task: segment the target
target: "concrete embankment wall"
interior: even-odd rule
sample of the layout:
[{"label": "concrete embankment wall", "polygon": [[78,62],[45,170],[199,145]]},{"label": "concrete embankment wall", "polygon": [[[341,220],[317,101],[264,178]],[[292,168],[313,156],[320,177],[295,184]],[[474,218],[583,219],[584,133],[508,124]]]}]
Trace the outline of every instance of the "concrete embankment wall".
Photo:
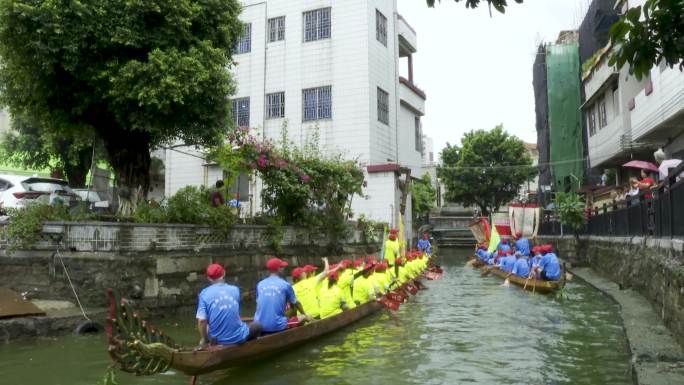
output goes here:
[{"label": "concrete embankment wall", "polygon": [[660,239],[637,237],[602,237],[594,236],[582,237],[579,246],[574,237],[545,237],[544,241],[554,244],[559,251],[561,257],[575,266],[590,267],[603,276],[618,284],[621,289],[631,289],[643,295],[651,304],[655,311],[678,340],[679,344],[684,345],[684,240],[674,239]]},{"label": "concrete embankment wall", "polygon": [[[308,263],[321,265],[320,257],[333,256],[331,263],[343,256],[368,255],[379,252],[380,244],[367,242],[361,231],[355,230],[332,251],[326,233],[312,233],[304,229],[287,227],[282,228],[282,238],[274,237],[273,229],[266,226],[235,225],[227,235],[206,226],[184,225],[150,225],[94,222],[90,223],[48,223],[39,241],[29,250],[8,251],[6,244],[0,246],[0,286],[7,287],[19,292],[29,292],[29,297],[42,299],[75,301],[62,264],[62,260],[85,307],[102,307],[108,305],[104,290],[116,287],[125,297],[137,299],[140,306],[150,309],[162,307],[195,306],[197,293],[208,284],[204,275],[205,267],[212,262],[224,264],[227,269],[226,280],[241,287],[244,296],[253,293],[257,282],[266,275],[264,264],[267,259],[276,255],[295,265]],[[61,242],[60,260],[53,252]],[[275,239],[281,239],[277,248],[273,247]]]}]

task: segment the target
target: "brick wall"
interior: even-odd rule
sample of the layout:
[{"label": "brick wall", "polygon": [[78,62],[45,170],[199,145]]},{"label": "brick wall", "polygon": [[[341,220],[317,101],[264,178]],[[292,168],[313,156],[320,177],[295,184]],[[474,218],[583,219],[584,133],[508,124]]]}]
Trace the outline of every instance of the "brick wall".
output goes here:
[{"label": "brick wall", "polygon": [[[325,233],[313,233],[297,228],[284,228],[284,235],[277,252],[273,247],[269,228],[265,226],[234,226],[227,235],[208,227],[192,225],[156,225],[117,223],[86,223],[52,222],[46,224],[40,241],[30,250],[17,250],[9,253],[4,246],[0,246],[0,285],[20,292],[31,291],[36,298],[45,299],[74,300],[61,263],[63,261],[82,301],[88,307],[106,306],[105,289],[110,287],[118,289],[127,297],[137,297],[143,306],[151,308],[157,307],[194,305],[197,292],[207,284],[203,271],[209,263],[216,262],[227,266],[226,280],[239,286],[245,296],[254,291],[257,281],[265,276],[264,266],[266,259],[276,255],[289,261],[291,266],[301,264],[320,264],[321,256],[331,256],[331,262],[346,256],[368,255],[379,252],[380,244],[367,244],[360,231],[354,231],[345,242],[332,251]],[[59,256],[54,253],[61,239]]]}]

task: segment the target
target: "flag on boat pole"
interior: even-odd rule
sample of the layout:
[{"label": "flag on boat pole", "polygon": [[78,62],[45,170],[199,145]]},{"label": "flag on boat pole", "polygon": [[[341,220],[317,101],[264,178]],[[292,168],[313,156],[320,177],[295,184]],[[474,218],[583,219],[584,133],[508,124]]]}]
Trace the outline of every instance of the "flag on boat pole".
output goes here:
[{"label": "flag on boat pole", "polygon": [[381,245],[381,249],[379,258],[381,262],[384,260],[384,257],[385,243],[387,239],[388,231],[387,225],[384,226],[382,241]]},{"label": "flag on boat pole", "polygon": [[399,239],[400,255],[405,258],[406,252],[406,241],[405,228],[404,223],[403,216],[400,212],[399,217]]}]

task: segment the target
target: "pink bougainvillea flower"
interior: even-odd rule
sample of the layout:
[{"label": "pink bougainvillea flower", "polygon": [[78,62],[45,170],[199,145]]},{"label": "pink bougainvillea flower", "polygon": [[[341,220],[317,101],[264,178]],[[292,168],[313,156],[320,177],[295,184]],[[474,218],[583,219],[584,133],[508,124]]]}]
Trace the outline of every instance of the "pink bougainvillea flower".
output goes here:
[{"label": "pink bougainvillea flower", "polygon": [[267,164],[267,162],[266,158],[264,154],[261,154],[258,159],[258,164],[260,168],[265,168]]},{"label": "pink bougainvillea flower", "polygon": [[310,176],[305,174],[306,175],[302,175],[301,179],[303,183],[308,183],[310,180],[311,179]]}]

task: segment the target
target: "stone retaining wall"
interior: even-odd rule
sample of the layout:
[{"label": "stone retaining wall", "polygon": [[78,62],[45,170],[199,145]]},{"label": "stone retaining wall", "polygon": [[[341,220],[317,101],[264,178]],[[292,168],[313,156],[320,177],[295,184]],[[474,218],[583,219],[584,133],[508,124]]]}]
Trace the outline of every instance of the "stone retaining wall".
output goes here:
[{"label": "stone retaining wall", "polygon": [[[367,243],[361,231],[355,230],[337,249],[332,251],[325,233],[311,233],[299,228],[286,227],[276,252],[273,246],[273,230],[267,226],[236,225],[226,234],[206,226],[186,225],[154,225],[119,223],[87,223],[53,222],[46,224],[40,240],[31,250],[7,251],[6,245],[0,249],[0,285],[22,292],[29,292],[29,297],[60,300],[74,300],[62,261],[85,307],[106,306],[105,288],[118,288],[125,297],[138,299],[143,307],[190,306],[195,305],[197,292],[207,284],[203,271],[209,263],[216,262],[226,265],[228,281],[241,287],[244,296],[251,294],[260,278],[265,275],[264,264],[268,258],[277,255],[294,265],[311,263],[320,264],[320,257],[336,255],[330,261],[335,261],[344,256],[370,255],[379,251],[380,243]],[[61,250],[59,254],[54,254],[58,244]]]},{"label": "stone retaining wall", "polygon": [[618,284],[621,289],[632,289],[646,297],[665,324],[674,334],[680,344],[684,346],[684,239],[660,239],[637,237],[604,237],[594,236],[582,237],[579,246],[573,237],[545,237],[543,241],[554,244],[559,251],[560,256],[574,265],[591,267],[600,274]]}]

